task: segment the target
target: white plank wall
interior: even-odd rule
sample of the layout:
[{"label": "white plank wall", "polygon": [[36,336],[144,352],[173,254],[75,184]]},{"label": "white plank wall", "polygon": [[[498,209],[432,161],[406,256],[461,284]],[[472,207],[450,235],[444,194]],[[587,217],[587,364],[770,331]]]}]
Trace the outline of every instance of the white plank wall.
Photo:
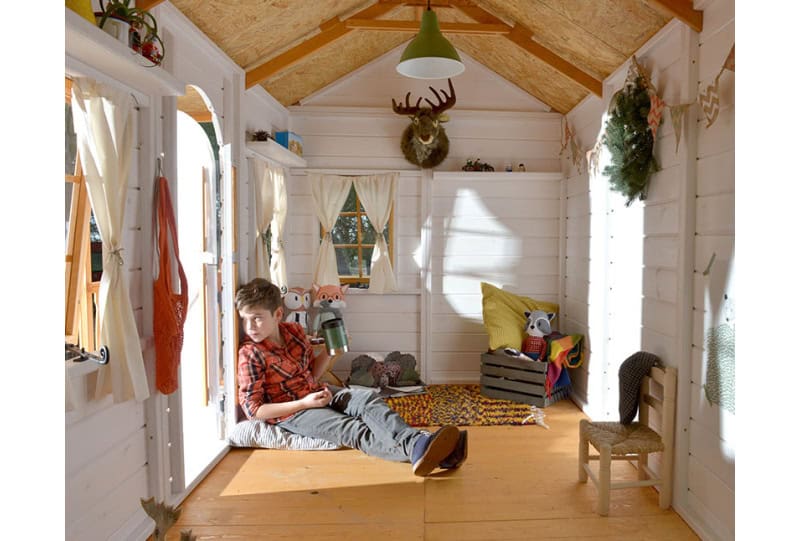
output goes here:
[{"label": "white plank wall", "polygon": [[432,382],[478,382],[480,370],[480,353],[488,349],[488,338],[483,326],[481,289],[480,284],[484,281],[508,291],[550,302],[557,302],[561,173],[434,173],[432,191],[431,321],[430,326],[431,368],[428,374]]},{"label": "white plank wall", "polygon": [[[400,137],[409,119],[391,112],[391,96],[383,86],[368,82],[390,76],[395,64],[378,62],[338,83],[355,87],[364,104],[386,103],[385,107],[358,107],[356,103],[338,106],[340,91],[332,87],[301,106],[289,107],[291,129],[302,136],[308,169],[343,174],[362,174],[374,171],[401,171],[394,216],[396,247],[394,265],[399,291],[380,296],[357,290],[348,294],[345,318],[352,350],[337,363],[336,372],[346,378],[352,358],[361,353],[385,354],[394,349],[414,354],[427,383],[479,380],[479,354],[488,346],[481,315],[480,280],[518,288],[517,292],[556,302],[558,295],[559,148],[560,115],[540,111],[542,106],[531,97],[527,112],[460,110],[458,105],[450,111],[451,121],[445,126],[450,140],[450,154],[433,175],[407,162],[400,151]],[[294,169],[288,182],[287,261],[291,285],[310,287],[319,238],[319,223],[314,212],[307,171]],[[490,180],[464,173],[443,173],[439,171],[458,171],[468,158],[479,158],[501,171],[505,164],[525,163],[527,170],[548,171],[548,176],[498,173]],[[504,97],[520,108],[520,94],[501,79],[481,73],[483,89],[490,87],[493,103],[503,103]],[[428,236],[430,240],[430,262],[422,261]],[[503,238],[487,236],[493,231],[503,231]],[[456,88],[469,85],[455,80]],[[462,227],[469,220],[468,230],[452,229]]]},{"label": "white plank wall", "polygon": [[[139,498],[148,495],[148,462],[146,449],[145,410],[143,403],[130,401],[115,405],[109,395],[101,400],[89,402],[84,412],[68,411],[65,417],[65,491],[67,495],[65,510],[65,536],[66,540],[97,541],[111,539],[120,527],[140,512]],[[152,170],[141,163],[139,145],[135,144],[133,152],[126,207],[123,241],[123,251],[131,302],[140,337],[151,334],[143,329],[143,279],[150,260],[145,253],[150,242],[142,235],[142,208],[149,205],[149,198],[153,191],[143,183],[152,181]],[[139,127],[149,110],[144,108],[135,112],[136,126],[134,140],[141,141]],[[93,392],[96,373],[86,377],[87,393]],[[113,351],[110,362],[114,362]]]},{"label": "white plank wall", "polygon": [[[605,190],[596,194],[591,191],[589,174],[584,162],[580,170],[565,159],[564,163],[565,179],[562,188],[562,197],[564,210],[563,243],[564,260],[562,265],[564,286],[560,293],[561,319],[560,331],[566,334],[582,334],[587,339],[585,360],[582,366],[570,371],[573,399],[588,409],[594,397],[603,396],[606,378],[601,376],[607,371],[602,365],[604,355],[593,355],[593,337],[599,333],[590,324],[589,318],[590,308],[589,292],[591,287],[599,286],[590,282],[592,222],[600,217],[596,210],[592,216],[591,200],[605,199]],[[576,137],[579,148],[584,149],[593,147],[601,128],[601,119],[606,107],[601,99],[586,99],[567,115],[567,120]],[[604,337],[597,340],[598,347],[602,349],[605,341]],[[598,373],[601,377],[589,377],[591,372]]]},{"label": "white plank wall", "polygon": [[[713,253],[717,257],[711,273],[721,273],[722,286],[713,286],[714,296],[732,295],[734,228],[734,75],[725,71],[720,80],[720,114],[713,127],[707,128],[697,105],[698,121],[683,134],[678,150],[668,111],[659,129],[655,153],[661,170],[652,177],[643,215],[643,247],[641,349],[655,353],[666,363],[685,371],[683,417],[677,427],[686,426],[683,447],[678,446],[676,491],[673,506],[704,539],[734,539],[734,498],[735,415],[707,402],[703,388],[707,366],[703,344],[709,322],[720,316],[719,298],[714,315],[708,313],[709,279],[702,275]],[[607,286],[614,273],[604,273],[598,284],[590,280],[596,257],[609,257],[614,220],[599,219],[595,212],[610,210],[595,206],[604,199],[587,176],[565,162],[564,286],[561,295],[563,326],[568,332],[581,332],[589,335],[590,363],[573,372],[573,396],[591,415],[609,413],[596,402],[615,392],[616,369],[612,370],[609,330],[593,323],[598,308],[589,303],[589,292]],[[670,104],[681,103],[686,93],[695,98],[697,88],[687,88],[692,68],[697,70],[698,88],[713,81],[734,41],[734,8],[732,0],[695,1],[696,8],[704,10],[704,29],[697,39],[682,25],[673,23],[637,52],[637,58],[645,66],[662,98]],[[621,85],[626,69],[606,79],[606,99],[588,98],[566,116],[582,149],[593,146],[609,96]],[[605,238],[597,238],[594,225],[611,226]],[[610,288],[607,302],[612,306],[616,295]],[[689,288],[692,302],[686,302],[685,288]],[[689,334],[682,330],[691,321]],[[607,190],[607,183],[596,187]],[[695,69],[692,58],[698,59]]]},{"label": "white plank wall", "polygon": [[[734,97],[734,74],[726,70],[719,78],[720,111],[716,122],[708,128],[701,114],[697,123],[697,176],[695,206],[696,219],[693,275],[694,279],[691,363],[691,401],[689,425],[689,444],[688,507],[706,532],[713,532],[713,538],[728,540],[735,539],[735,463],[736,419],[733,413],[707,401],[703,387],[707,382],[707,353],[705,349],[706,335],[712,327],[725,322],[725,317],[733,318],[734,296],[734,161],[735,156],[734,133],[735,116]],[[704,7],[704,30],[699,36],[698,63],[698,92],[713,82],[734,42],[734,0],[715,0]],[[714,254],[715,258],[708,275],[702,275]]]}]

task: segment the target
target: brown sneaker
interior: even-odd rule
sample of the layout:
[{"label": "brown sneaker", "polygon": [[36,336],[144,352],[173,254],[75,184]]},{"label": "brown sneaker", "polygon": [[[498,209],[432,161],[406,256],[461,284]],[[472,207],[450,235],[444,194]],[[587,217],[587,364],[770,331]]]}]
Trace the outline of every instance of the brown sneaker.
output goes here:
[{"label": "brown sneaker", "polygon": [[459,437],[455,449],[438,465],[444,469],[452,469],[460,467],[467,458],[468,448],[468,433],[465,429],[459,432]]},{"label": "brown sneaker", "polygon": [[447,457],[453,452],[459,439],[459,431],[455,426],[447,425],[439,429],[433,434],[424,434],[415,441],[411,456],[412,470],[415,476],[426,476],[442,462]]}]

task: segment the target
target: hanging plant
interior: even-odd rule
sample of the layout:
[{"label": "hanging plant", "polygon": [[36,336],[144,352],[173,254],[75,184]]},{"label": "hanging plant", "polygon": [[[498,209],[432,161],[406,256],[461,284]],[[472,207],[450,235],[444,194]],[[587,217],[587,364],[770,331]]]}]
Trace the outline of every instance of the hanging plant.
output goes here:
[{"label": "hanging plant", "polygon": [[611,164],[605,167],[603,172],[609,179],[611,190],[619,192],[626,197],[626,207],[636,199],[645,200],[650,176],[659,169],[653,153],[654,141],[653,133],[648,123],[648,116],[651,107],[650,86],[646,77],[638,71],[638,63],[634,63],[623,88],[615,94],[611,101],[610,114],[606,124],[603,142],[610,153]]}]

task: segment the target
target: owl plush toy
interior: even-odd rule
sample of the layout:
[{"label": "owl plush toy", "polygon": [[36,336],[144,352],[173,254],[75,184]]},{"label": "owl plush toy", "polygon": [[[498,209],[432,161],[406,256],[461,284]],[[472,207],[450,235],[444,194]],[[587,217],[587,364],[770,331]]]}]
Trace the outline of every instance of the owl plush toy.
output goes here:
[{"label": "owl plush toy", "polygon": [[299,323],[308,332],[308,310],[311,305],[311,294],[310,290],[306,290],[301,287],[294,287],[289,289],[283,297],[284,317],[284,322],[292,322]]}]

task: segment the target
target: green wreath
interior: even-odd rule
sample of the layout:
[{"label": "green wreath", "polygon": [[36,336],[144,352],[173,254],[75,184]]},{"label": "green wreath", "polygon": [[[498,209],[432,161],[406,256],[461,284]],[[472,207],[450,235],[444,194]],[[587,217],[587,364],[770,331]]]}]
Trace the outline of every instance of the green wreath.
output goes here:
[{"label": "green wreath", "polygon": [[612,103],[603,141],[610,153],[611,164],[605,167],[603,172],[609,179],[611,190],[619,192],[627,198],[625,205],[629,206],[635,199],[645,200],[650,176],[659,169],[653,153],[654,139],[648,123],[648,117],[651,103],[646,79],[638,74],[632,82],[627,81],[625,85],[612,99]]}]

